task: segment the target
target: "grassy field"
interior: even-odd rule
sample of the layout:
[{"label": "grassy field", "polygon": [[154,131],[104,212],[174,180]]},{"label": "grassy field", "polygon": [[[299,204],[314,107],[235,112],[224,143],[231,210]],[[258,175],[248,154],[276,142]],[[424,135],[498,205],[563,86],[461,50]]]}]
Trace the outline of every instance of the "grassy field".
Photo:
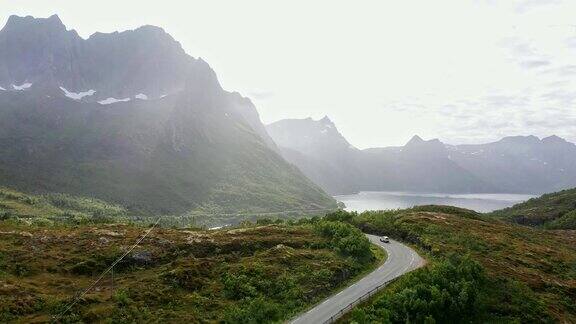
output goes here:
[{"label": "grassy field", "polygon": [[475,212],[451,207],[425,206],[406,210],[362,213],[358,215],[343,212],[329,217],[334,220],[339,219],[353,224],[368,233],[385,234],[411,244],[430,260],[429,265],[401,278],[368,303],[354,311],[344,322],[354,320],[360,323],[377,322],[404,322],[407,318],[414,322],[450,322],[456,321],[479,322],[516,322],[520,323],[541,322],[576,322],[576,232],[544,230],[521,226],[487,218]]},{"label": "grassy field", "polygon": [[[282,321],[313,305],[378,264],[367,238],[358,230],[347,224],[324,221],[289,225],[273,224],[214,231],[157,228],[131,253],[115,267],[114,280],[109,275],[92,290],[63,318],[63,322],[191,322],[256,323]],[[0,304],[0,322],[49,322],[54,315],[59,314],[80,290],[89,286],[98,275],[141,236],[147,228],[133,225],[113,224],[71,225],[28,225],[10,220],[0,221],[0,295],[4,296]]]}]

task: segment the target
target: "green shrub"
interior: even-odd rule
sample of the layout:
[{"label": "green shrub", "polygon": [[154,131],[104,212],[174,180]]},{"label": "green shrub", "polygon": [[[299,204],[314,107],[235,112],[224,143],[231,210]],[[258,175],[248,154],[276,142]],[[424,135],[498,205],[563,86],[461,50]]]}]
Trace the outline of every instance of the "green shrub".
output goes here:
[{"label": "green shrub", "polygon": [[279,321],[282,317],[281,306],[264,298],[247,299],[244,305],[240,306],[234,306],[227,310],[224,322],[230,323],[257,324],[275,322]]},{"label": "green shrub", "polygon": [[54,223],[55,222],[51,220],[46,218],[41,217],[33,219],[33,223],[34,225],[43,226],[52,226]]},{"label": "green shrub", "polygon": [[352,256],[358,259],[364,259],[373,258],[372,252],[370,249],[370,242],[361,231],[349,224],[340,222],[326,221],[320,221],[314,225],[317,231],[318,231],[325,237],[330,238],[330,247],[334,248],[340,252],[346,255]]},{"label": "green shrub", "polygon": [[545,224],[545,228],[552,229],[576,229],[576,210],[573,211],[568,213],[547,224]]},{"label": "green shrub", "polygon": [[327,214],[324,218],[324,220],[331,221],[337,221],[350,223],[355,216],[356,218],[358,214],[355,212],[348,212],[344,210],[341,209],[334,212]]},{"label": "green shrub", "polygon": [[257,295],[257,289],[252,285],[249,277],[243,274],[236,274],[232,273],[230,274],[226,274],[223,281],[225,295],[229,298],[237,300],[249,297],[253,297]]},{"label": "green shrub", "polygon": [[383,322],[398,323],[456,323],[467,322],[475,318],[480,312],[482,306],[477,300],[485,280],[483,271],[480,265],[469,258],[452,257],[434,265],[409,274],[399,280],[394,287],[386,291],[376,299],[370,307],[358,309],[352,313],[352,319],[359,323]]},{"label": "green shrub", "polygon": [[118,289],[114,294],[113,297],[114,301],[120,306],[127,306],[130,302],[131,301],[130,299],[127,291],[122,289]]}]

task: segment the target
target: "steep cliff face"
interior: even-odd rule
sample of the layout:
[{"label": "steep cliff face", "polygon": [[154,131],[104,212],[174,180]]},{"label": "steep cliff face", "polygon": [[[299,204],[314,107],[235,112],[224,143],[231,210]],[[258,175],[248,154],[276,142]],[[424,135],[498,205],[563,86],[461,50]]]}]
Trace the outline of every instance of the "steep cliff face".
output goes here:
[{"label": "steep cliff face", "polygon": [[344,194],[356,192],[361,175],[359,161],[359,150],[353,147],[339,132],[334,124],[328,117],[316,121],[310,118],[282,120],[267,126],[267,131],[280,148],[283,156],[298,167],[311,179],[331,194]]},{"label": "steep cliff face", "polygon": [[81,99],[90,102],[94,102],[110,98],[123,99],[133,99],[138,95],[144,95],[149,98],[156,98],[183,90],[185,85],[189,88],[220,88],[216,76],[207,63],[200,59],[196,59],[186,54],[178,42],[160,28],[152,26],[145,26],[134,30],[106,34],[97,32],[84,41],[74,30],[67,30],[57,16],[41,19],[11,16],[6,25],[0,32],[0,86],[6,89],[12,89],[25,84],[62,87],[71,93],[94,91],[93,95],[87,95]]},{"label": "steep cliff face", "polygon": [[147,26],[131,31],[107,34],[96,33],[84,41],[75,31],[68,31],[57,16],[44,19],[12,16],[0,34],[0,184],[37,192],[52,191],[90,195],[122,203],[135,209],[176,214],[196,210],[236,213],[246,211],[272,212],[286,210],[303,210],[335,207],[335,202],[278,154],[250,100],[222,89],[214,72],[205,61],[188,56],[178,43],[160,28]]}]

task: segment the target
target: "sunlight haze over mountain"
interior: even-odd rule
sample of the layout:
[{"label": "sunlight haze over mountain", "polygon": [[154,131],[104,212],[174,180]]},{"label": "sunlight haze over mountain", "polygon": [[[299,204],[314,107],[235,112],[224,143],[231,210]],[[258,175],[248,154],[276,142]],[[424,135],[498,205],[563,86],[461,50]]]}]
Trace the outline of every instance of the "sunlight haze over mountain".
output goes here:
[{"label": "sunlight haze over mountain", "polygon": [[560,136],[572,141],[576,141],[576,95],[571,78],[576,74],[576,37],[575,2],[555,0],[491,1],[406,1],[396,2],[366,1],[361,3],[324,1],[201,1],[170,1],[154,2],[132,1],[1,1],[0,25],[4,25],[11,14],[45,17],[56,14],[85,39],[95,31],[106,32],[131,29],[148,24],[162,27],[182,44],[187,53],[210,62],[225,89],[238,92],[252,98],[265,124],[286,118],[321,118],[327,114],[351,144],[359,148],[404,144],[416,133],[426,138],[438,138],[450,144],[481,143],[512,135]]}]

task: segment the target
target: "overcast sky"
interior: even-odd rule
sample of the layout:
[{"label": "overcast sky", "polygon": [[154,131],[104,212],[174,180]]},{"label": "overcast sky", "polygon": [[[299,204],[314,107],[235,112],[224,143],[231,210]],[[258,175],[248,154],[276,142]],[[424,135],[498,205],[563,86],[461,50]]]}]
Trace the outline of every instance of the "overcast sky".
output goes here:
[{"label": "overcast sky", "polygon": [[312,1],[247,1],[154,1],[0,0],[0,25],[12,14],[46,17],[57,13],[69,29],[76,29],[84,38],[96,31],[107,32],[130,29],[146,24],[161,26],[181,43],[191,56],[204,58],[215,70],[226,90],[238,91],[254,101],[265,124],[284,118],[320,118],[327,114],[351,143],[360,148],[405,144],[414,133],[426,138],[438,138],[449,143],[477,143],[496,139],[502,136],[533,134],[541,137],[554,134],[576,141],[576,5],[574,0],[492,0]]}]

